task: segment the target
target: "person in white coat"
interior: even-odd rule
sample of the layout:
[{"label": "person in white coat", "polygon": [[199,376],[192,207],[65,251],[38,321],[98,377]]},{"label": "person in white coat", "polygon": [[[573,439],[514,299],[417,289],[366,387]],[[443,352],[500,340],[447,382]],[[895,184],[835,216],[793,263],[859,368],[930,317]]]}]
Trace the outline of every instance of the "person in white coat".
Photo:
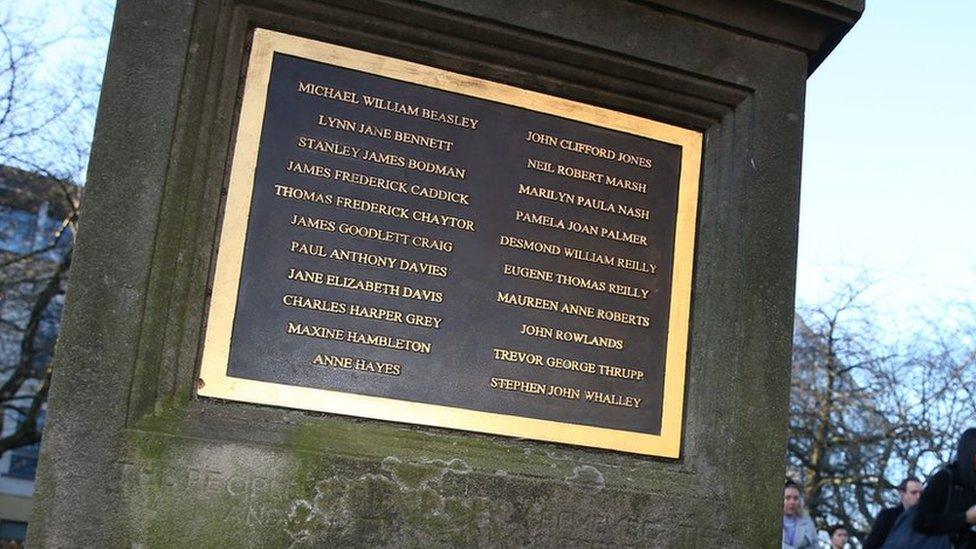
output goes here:
[{"label": "person in white coat", "polygon": [[782,549],[813,549],[818,547],[817,530],[812,520],[803,510],[801,493],[798,484],[788,480],[784,488]]}]

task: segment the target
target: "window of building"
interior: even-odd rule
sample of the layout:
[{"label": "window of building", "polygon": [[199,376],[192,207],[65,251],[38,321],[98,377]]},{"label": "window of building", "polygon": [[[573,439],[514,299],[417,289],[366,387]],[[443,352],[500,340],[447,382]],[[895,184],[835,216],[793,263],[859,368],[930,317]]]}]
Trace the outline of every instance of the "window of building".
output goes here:
[{"label": "window of building", "polygon": [[[36,472],[38,462],[40,442],[29,445],[20,447],[10,451],[10,462],[8,471],[3,475],[7,477],[26,480],[35,480]],[[37,422],[37,429],[42,431],[45,419],[45,411],[41,410]]]},{"label": "window of building", "polygon": [[24,541],[26,538],[28,523],[24,522],[2,520],[0,523],[0,542],[19,541]]}]

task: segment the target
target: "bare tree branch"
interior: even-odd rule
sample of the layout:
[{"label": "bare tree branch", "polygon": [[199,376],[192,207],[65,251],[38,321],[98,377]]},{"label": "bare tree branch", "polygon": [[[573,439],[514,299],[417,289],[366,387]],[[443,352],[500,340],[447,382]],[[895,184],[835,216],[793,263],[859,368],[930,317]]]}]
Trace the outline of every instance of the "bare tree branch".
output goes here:
[{"label": "bare tree branch", "polygon": [[900,345],[883,342],[872,333],[872,311],[863,303],[867,284],[845,284],[831,302],[799,311],[796,318],[788,458],[791,471],[803,485],[807,507],[821,528],[840,523],[858,540],[863,540],[879,508],[894,503],[894,488],[906,475],[924,475],[948,458],[959,431],[976,420],[976,377],[975,314],[952,335],[940,326],[931,338],[917,332]]}]

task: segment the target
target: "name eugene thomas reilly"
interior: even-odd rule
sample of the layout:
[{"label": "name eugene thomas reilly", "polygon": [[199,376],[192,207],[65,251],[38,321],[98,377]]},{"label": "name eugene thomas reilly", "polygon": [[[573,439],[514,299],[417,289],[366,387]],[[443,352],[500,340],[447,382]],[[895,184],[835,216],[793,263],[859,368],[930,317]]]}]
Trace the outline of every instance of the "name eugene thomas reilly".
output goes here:
[{"label": "name eugene thomas reilly", "polygon": [[555,398],[561,398],[571,400],[582,400],[595,403],[628,408],[640,408],[644,398],[627,395],[614,394],[593,390],[513,379],[497,377],[491,377],[489,385],[490,389],[509,391]]}]

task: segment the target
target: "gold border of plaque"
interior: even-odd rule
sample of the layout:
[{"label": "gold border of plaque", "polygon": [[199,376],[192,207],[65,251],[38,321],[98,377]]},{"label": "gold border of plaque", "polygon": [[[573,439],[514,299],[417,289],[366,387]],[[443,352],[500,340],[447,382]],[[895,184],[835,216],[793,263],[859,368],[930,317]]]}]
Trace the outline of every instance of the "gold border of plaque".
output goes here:
[{"label": "gold border of plaque", "polygon": [[[254,31],[220,237],[200,372],[203,384],[197,392],[202,396],[377,419],[502,435],[673,458],[679,457],[681,438],[696,216],[702,145],[702,133],[631,115],[410,62],[259,28]],[[248,219],[273,56],[275,52],[548,114],[681,146],[681,162],[662,411],[661,434],[656,435],[385,398],[229,377],[227,371]]]}]

